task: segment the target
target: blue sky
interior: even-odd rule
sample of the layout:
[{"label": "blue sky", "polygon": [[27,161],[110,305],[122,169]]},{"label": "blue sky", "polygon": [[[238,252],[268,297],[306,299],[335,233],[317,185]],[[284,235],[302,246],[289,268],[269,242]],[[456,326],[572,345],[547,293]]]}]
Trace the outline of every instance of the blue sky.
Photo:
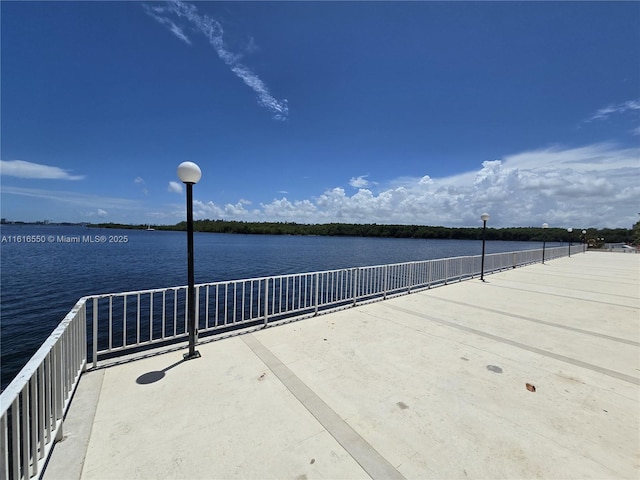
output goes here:
[{"label": "blue sky", "polygon": [[12,2],[2,1],[1,9],[1,213],[6,219],[172,224],[185,219],[185,194],[175,169],[185,159],[199,164],[204,175],[194,189],[195,218],[261,221],[392,223],[461,226],[480,226],[480,213],[490,212],[490,226],[619,227],[630,228],[640,216],[640,2]]}]

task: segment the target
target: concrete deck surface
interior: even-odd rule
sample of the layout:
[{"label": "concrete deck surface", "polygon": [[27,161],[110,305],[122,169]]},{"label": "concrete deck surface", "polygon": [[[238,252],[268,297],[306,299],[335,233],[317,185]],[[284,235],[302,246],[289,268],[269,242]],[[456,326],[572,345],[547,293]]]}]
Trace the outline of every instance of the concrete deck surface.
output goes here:
[{"label": "concrete deck surface", "polygon": [[640,475],[640,315],[640,255],[590,252],[486,276],[486,282],[475,279],[217,341],[197,347],[203,358],[181,363],[182,352],[172,352],[86,373],[82,378],[65,424],[65,440],[56,445],[44,479],[150,479],[243,478],[252,479],[469,478],[638,479]]}]

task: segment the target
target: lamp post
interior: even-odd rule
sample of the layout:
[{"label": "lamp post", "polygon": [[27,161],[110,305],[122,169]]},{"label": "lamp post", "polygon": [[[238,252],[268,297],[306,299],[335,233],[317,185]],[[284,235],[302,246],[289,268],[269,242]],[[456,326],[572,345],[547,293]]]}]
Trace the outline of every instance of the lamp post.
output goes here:
[{"label": "lamp post", "polygon": [[487,221],[490,217],[488,213],[483,213],[480,218],[483,222],[482,245],[481,269],[481,281],[485,282],[484,281],[484,267],[485,249],[486,227]]},{"label": "lamp post", "polygon": [[193,255],[193,200],[192,189],[193,185],[199,181],[201,177],[201,171],[197,164],[188,161],[180,164],[177,170],[177,175],[186,187],[187,225],[187,244],[188,266],[188,324],[189,346],[189,352],[184,355],[184,359],[188,360],[201,357],[199,352],[195,350],[195,346],[197,333],[196,329],[195,306],[194,266]]},{"label": "lamp post", "polygon": [[587,252],[586,251],[587,245],[587,240],[586,236],[587,232],[586,230],[582,230],[583,242],[583,253]]},{"label": "lamp post", "polygon": [[567,229],[569,236],[569,241],[568,256],[570,259],[571,253],[571,234],[573,230],[571,227],[569,228],[567,228]]},{"label": "lamp post", "polygon": [[[542,264],[544,264],[545,258],[546,237],[546,236],[543,231],[543,245],[542,260]],[[548,223],[543,223],[542,226],[543,229],[548,229],[549,227]]]}]

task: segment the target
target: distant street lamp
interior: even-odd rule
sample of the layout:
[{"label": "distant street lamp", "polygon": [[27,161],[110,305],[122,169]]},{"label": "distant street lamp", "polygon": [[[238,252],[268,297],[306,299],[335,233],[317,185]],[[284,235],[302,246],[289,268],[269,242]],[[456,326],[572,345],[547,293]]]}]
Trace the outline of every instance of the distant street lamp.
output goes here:
[{"label": "distant street lamp", "polygon": [[571,234],[573,230],[572,228],[567,228],[567,229],[569,236],[569,243],[568,256],[570,259],[571,253]]},{"label": "distant street lamp", "polygon": [[480,218],[483,222],[482,245],[481,269],[481,281],[485,282],[484,281],[484,268],[485,250],[486,228],[487,221],[490,217],[488,213],[483,213]]},{"label": "distant street lamp", "polygon": [[187,243],[188,265],[188,323],[189,345],[189,352],[184,355],[184,359],[188,360],[200,357],[200,353],[195,350],[197,331],[196,326],[195,309],[196,297],[195,299],[193,245],[193,200],[192,189],[193,185],[199,181],[202,174],[200,169],[196,163],[186,161],[180,164],[177,170],[177,174],[180,179],[186,186],[187,224]]},{"label": "distant street lamp", "polygon": [[[545,258],[546,237],[546,235],[543,231],[543,245],[542,260],[542,264],[544,264]],[[543,229],[548,229],[549,227],[548,223],[543,223],[542,226]]]},{"label": "distant street lamp", "polygon": [[583,242],[583,253],[587,252],[586,251],[587,245],[587,240],[586,236],[587,232],[586,230],[582,230]]}]

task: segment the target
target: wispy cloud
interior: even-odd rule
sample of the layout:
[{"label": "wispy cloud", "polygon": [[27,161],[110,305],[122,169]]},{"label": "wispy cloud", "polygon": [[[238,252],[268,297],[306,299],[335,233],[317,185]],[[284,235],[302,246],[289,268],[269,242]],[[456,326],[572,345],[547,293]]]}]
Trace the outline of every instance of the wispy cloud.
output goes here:
[{"label": "wispy cloud", "polygon": [[171,192],[180,194],[183,191],[182,184],[179,183],[175,181],[170,181],[168,185],[168,191]]},{"label": "wispy cloud", "polygon": [[146,183],[143,178],[138,176],[134,179],[134,183],[141,186],[141,191],[145,194],[143,195],[148,195],[149,192],[145,185],[146,185]]},{"label": "wispy cloud", "polygon": [[12,160],[10,161],[0,160],[0,175],[11,176],[20,178],[39,179],[70,180],[81,180],[86,177],[83,175],[71,175],[68,171],[58,167],[45,165],[19,160]]},{"label": "wispy cloud", "polygon": [[191,42],[181,28],[177,26],[174,22],[167,18],[159,16],[155,12],[161,13],[164,9],[161,7],[150,7],[144,3],[143,6],[147,14],[163,25],[167,26],[172,33],[178,38],[191,46]]},{"label": "wispy cloud", "polygon": [[[226,48],[223,39],[224,30],[220,22],[206,15],[199,14],[197,8],[193,5],[187,4],[181,1],[172,1],[157,7],[144,6],[146,12],[160,23],[168,27],[173,34],[187,43],[191,42],[182,29],[166,15],[172,15],[187,21],[192,29],[204,35],[219,57],[231,70],[241,80],[256,93],[260,105],[270,110],[274,119],[279,120],[286,120],[289,112],[287,99],[279,100],[272,96],[266,84],[249,68],[240,62],[241,55],[233,53]],[[256,50],[255,43],[251,43],[251,49]]]},{"label": "wispy cloud", "polygon": [[609,105],[605,107],[598,110],[594,115],[590,117],[587,121],[601,120],[605,120],[610,116],[614,114],[622,114],[629,111],[640,110],[640,99],[638,100],[631,100],[616,104]]},{"label": "wispy cloud", "polygon": [[106,211],[103,209],[126,210],[140,209],[141,205],[138,201],[123,198],[99,196],[77,192],[15,187],[3,185],[0,188],[0,193],[5,194],[22,196],[69,204],[80,207]]},{"label": "wispy cloud", "polygon": [[349,185],[355,188],[363,188],[369,186],[370,182],[365,178],[369,175],[363,175],[356,177],[352,177],[349,182]]}]

